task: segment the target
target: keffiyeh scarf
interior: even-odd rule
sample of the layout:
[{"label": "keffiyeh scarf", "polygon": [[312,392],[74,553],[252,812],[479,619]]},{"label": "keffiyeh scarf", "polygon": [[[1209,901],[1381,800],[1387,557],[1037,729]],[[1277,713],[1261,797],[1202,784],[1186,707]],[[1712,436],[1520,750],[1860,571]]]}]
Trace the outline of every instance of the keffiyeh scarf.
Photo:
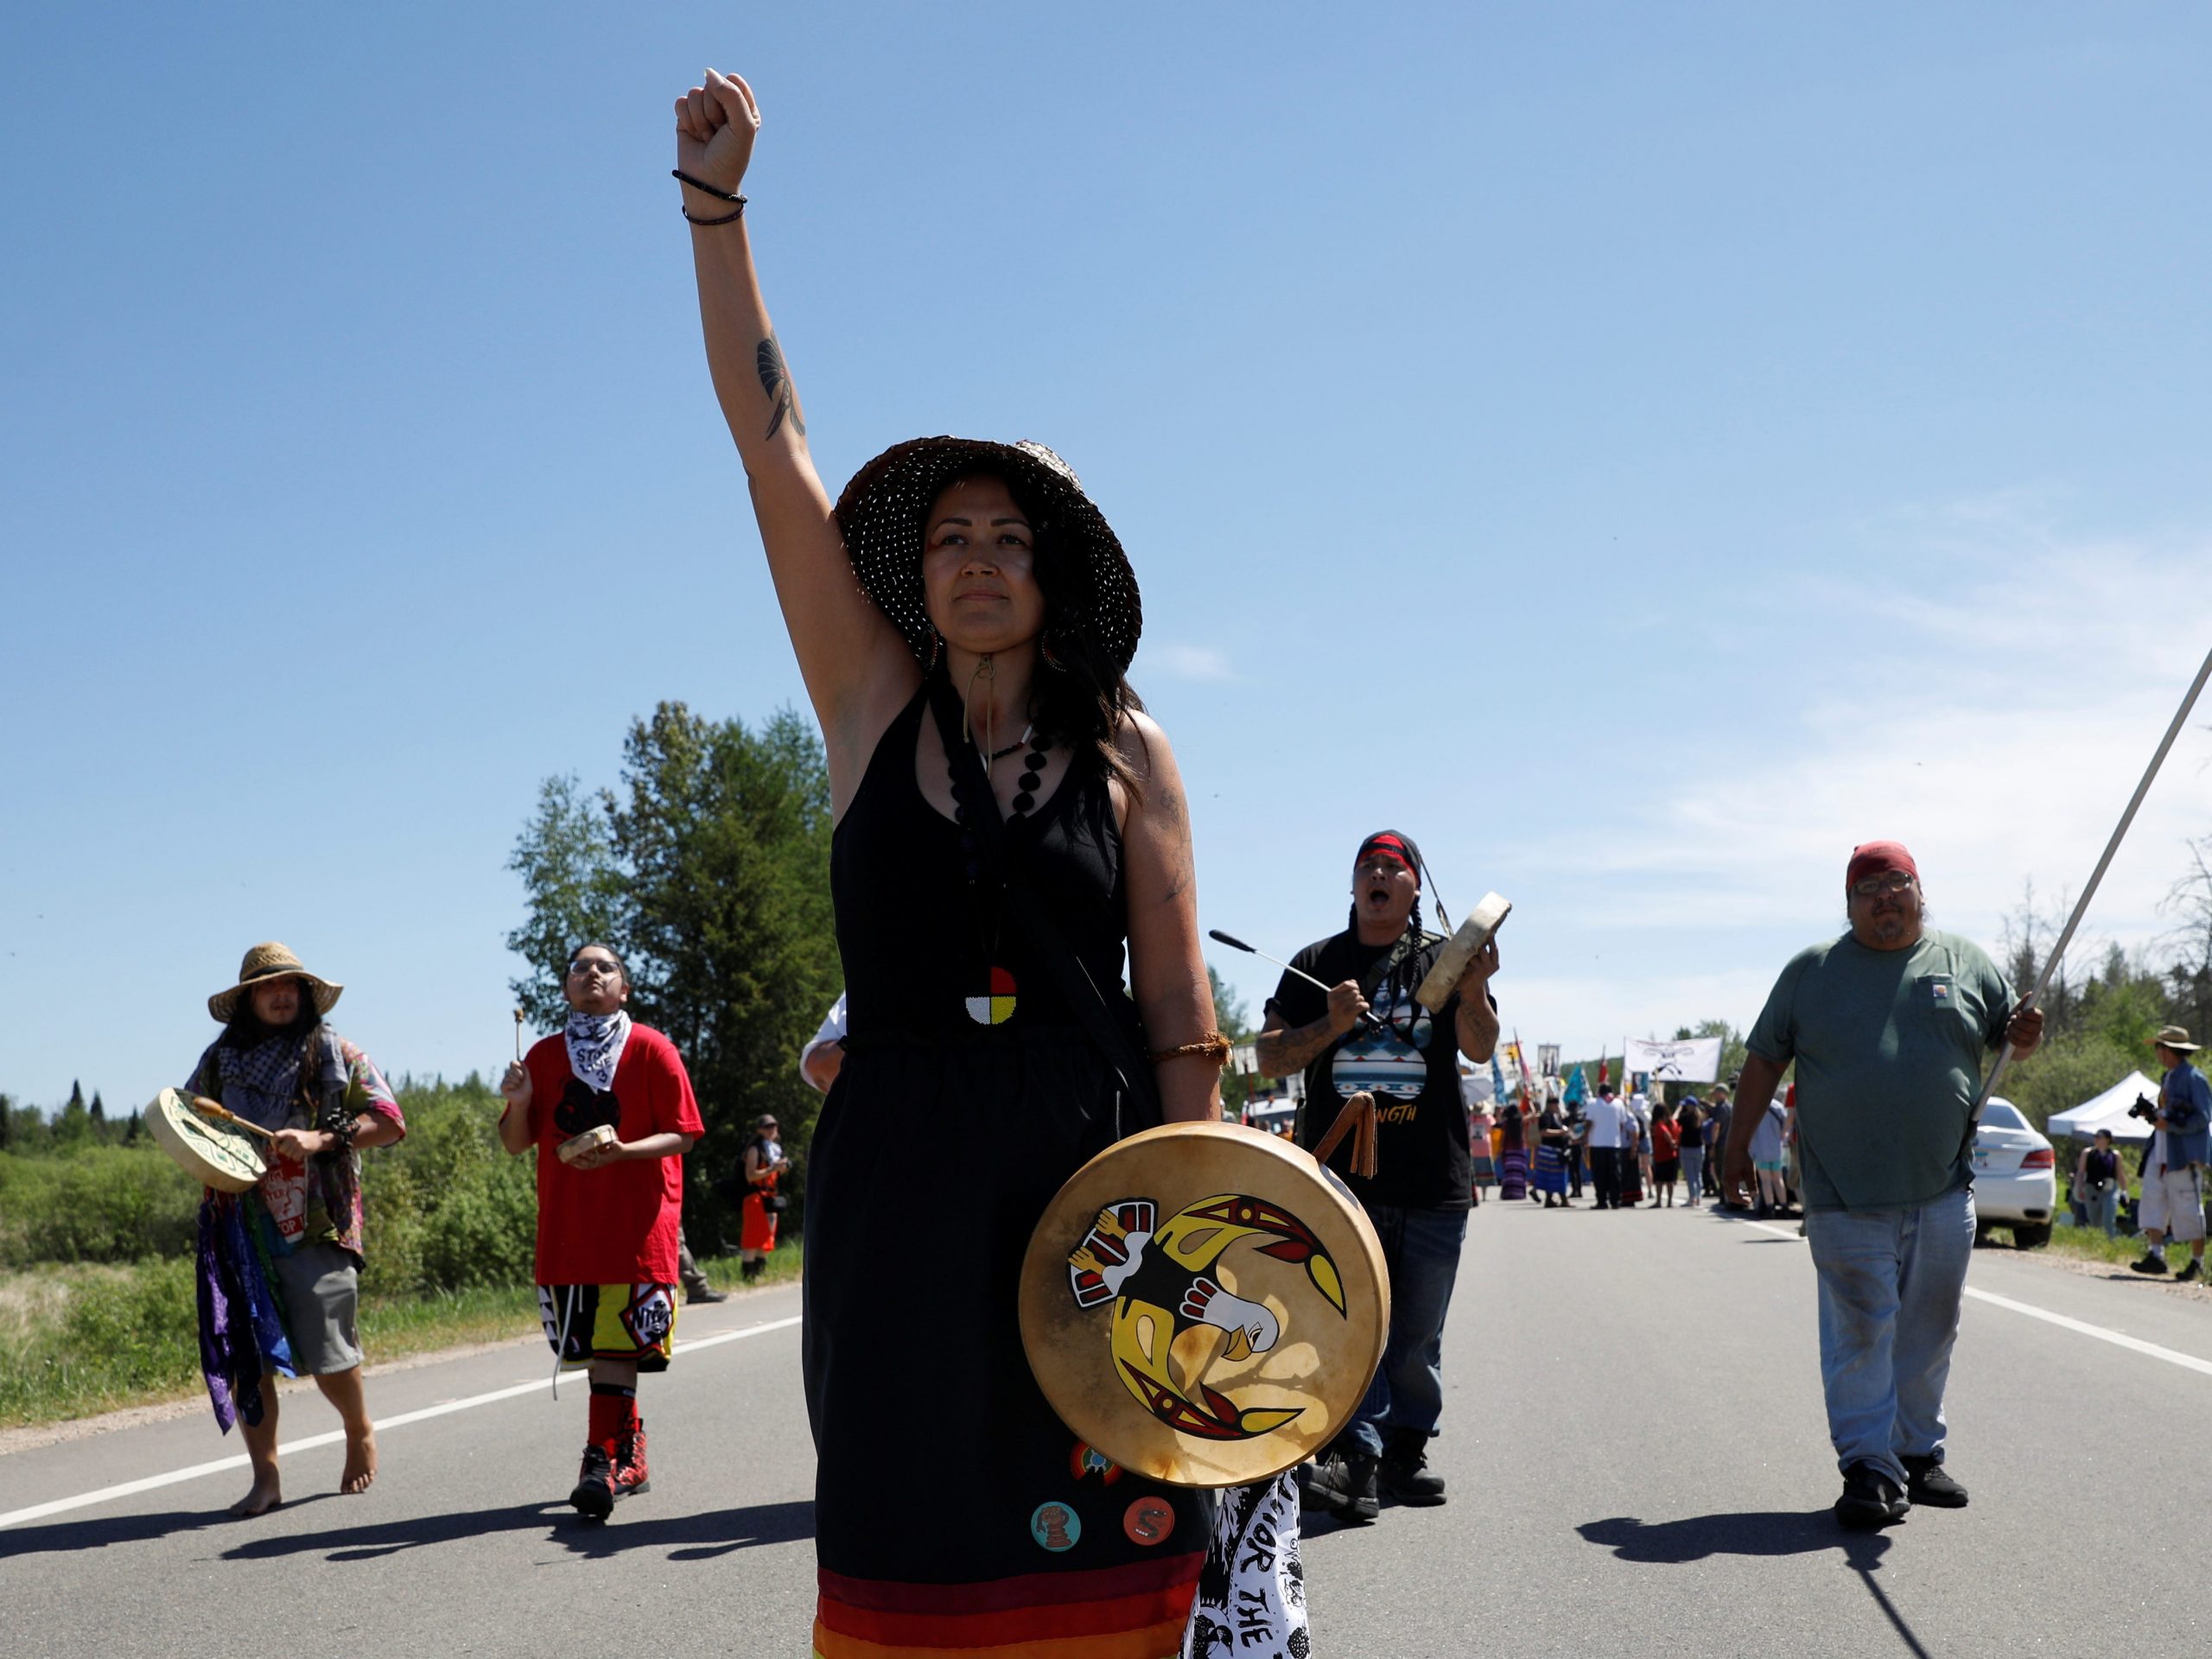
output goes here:
[{"label": "keffiyeh scarf", "polygon": [[633,1022],[626,1012],[619,1010],[608,1015],[571,1012],[564,1033],[567,1052],[574,1074],[597,1093],[609,1092]]}]

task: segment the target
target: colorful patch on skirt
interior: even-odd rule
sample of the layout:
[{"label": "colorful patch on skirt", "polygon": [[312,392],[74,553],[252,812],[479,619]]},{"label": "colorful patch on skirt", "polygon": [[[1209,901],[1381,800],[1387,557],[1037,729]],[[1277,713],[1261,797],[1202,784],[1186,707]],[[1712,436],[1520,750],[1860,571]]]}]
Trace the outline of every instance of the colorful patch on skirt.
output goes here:
[{"label": "colorful patch on skirt", "polygon": [[594,1359],[635,1363],[642,1372],[668,1369],[676,1320],[677,1286],[671,1283],[643,1282],[631,1285],[537,1286],[541,1319],[547,1339],[565,1367],[582,1367]]},{"label": "colorful patch on skirt", "polygon": [[1013,1016],[1015,1006],[1015,982],[1010,972],[994,965],[988,971],[988,995],[965,998],[965,1007],[969,1018],[978,1023],[991,1026],[1001,1023]]}]

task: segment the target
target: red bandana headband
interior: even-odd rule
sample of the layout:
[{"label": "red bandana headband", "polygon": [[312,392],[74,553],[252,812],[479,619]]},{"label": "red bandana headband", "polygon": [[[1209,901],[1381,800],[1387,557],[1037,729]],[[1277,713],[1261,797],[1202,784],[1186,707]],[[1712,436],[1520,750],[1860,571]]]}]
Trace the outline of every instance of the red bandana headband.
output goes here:
[{"label": "red bandana headband", "polygon": [[1402,838],[1386,830],[1370,836],[1361,843],[1355,859],[1355,865],[1363,864],[1371,855],[1380,855],[1397,862],[1420,880],[1420,870],[1414,853]]}]

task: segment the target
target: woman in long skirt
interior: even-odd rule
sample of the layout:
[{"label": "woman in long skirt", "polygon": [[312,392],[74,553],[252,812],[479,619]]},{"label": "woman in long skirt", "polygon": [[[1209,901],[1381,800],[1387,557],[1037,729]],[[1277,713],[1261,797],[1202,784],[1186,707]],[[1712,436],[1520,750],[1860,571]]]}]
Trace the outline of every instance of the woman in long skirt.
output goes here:
[{"label": "woman in long skirt", "polygon": [[1500,1198],[1508,1201],[1518,1201],[1528,1196],[1529,1167],[1524,1115],[1517,1104],[1507,1102],[1500,1107],[1500,1122],[1503,1134],[1503,1144],[1498,1164],[1498,1180]]},{"label": "woman in long skirt", "polygon": [[[713,72],[677,104],[678,160],[712,380],[739,451],[783,614],[824,741],[835,828],[830,874],[849,1018],[844,1058],[811,1141],[802,1369],[817,1454],[816,1653],[826,1659],[993,1651],[1033,1659],[1162,1659],[1185,1647],[1193,1597],[1270,1610],[1275,1641],[1306,1650],[1290,1479],[1223,1495],[1223,1526],[1268,1529],[1267,1567],[1214,1535],[1214,1503],[1104,1463],[1059,1424],[1026,1363],[1015,1313],[1020,1261],[1042,1210],[1075,1168],[1148,1118],[1217,1119],[1220,1038],[1198,944],[1188,810],[1173,751],[1124,677],[1143,620],[1134,574],[1117,538],[1066,463],[1043,446],[930,437],[898,444],[862,467],[832,508],[810,455],[802,408],[760,290],[739,194],[760,121],[750,88]],[[1158,1104],[1129,1092],[1095,1033],[1109,1020],[1149,1065]]]}]

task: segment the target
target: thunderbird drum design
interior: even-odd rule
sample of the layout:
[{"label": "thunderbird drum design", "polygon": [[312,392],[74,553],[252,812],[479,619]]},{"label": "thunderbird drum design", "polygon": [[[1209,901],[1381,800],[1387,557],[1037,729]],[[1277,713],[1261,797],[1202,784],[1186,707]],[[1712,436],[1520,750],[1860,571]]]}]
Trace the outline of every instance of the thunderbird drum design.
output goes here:
[{"label": "thunderbird drum design", "polygon": [[1025,1346],[1042,1390],[1071,1429],[1116,1463],[1170,1484],[1226,1485],[1262,1479],[1302,1459],[1335,1434],[1363,1396],[1381,1355],[1389,1322],[1387,1279],[1371,1225],[1343,1185],[1302,1151],[1272,1135],[1229,1124],[1165,1125],[1120,1141],[1076,1173],[1052,1202],[1033,1238],[1023,1272],[1021,1319]]}]

